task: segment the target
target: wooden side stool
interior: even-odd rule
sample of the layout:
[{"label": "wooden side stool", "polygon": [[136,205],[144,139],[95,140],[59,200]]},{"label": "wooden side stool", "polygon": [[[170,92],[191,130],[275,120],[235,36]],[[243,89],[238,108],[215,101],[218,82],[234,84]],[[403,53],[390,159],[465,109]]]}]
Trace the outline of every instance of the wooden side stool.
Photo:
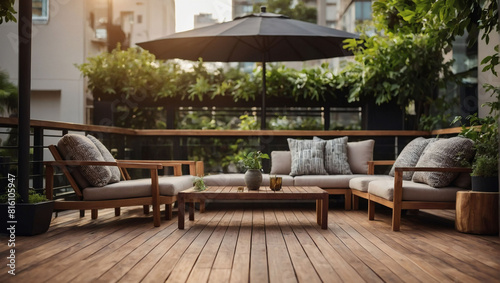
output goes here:
[{"label": "wooden side stool", "polygon": [[455,226],[458,231],[466,233],[477,234],[489,234],[493,235],[499,233],[499,192],[489,192],[467,191],[457,191],[456,206],[456,217]]}]

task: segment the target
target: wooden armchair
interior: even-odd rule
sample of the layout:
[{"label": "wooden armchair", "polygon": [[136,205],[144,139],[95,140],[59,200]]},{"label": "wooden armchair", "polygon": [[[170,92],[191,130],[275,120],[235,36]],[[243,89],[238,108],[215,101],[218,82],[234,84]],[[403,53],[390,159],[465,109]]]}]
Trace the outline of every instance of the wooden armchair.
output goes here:
[{"label": "wooden armchair", "polygon": [[[120,207],[142,205],[145,213],[149,213],[150,204],[153,209],[154,226],[160,226],[160,205],[165,204],[166,219],[172,219],[173,205],[177,199],[177,192],[191,187],[195,175],[203,176],[203,162],[189,161],[159,161],[145,160],[135,161],[127,160],[111,162],[101,161],[64,160],[56,145],[50,145],[49,149],[53,156],[55,161],[44,162],[46,169],[46,194],[48,199],[54,199],[54,168],[59,167],[69,182],[78,200],[73,201],[55,200],[54,210],[79,210],[82,218],[86,209],[91,210],[92,219],[96,219],[98,215],[98,209],[107,208],[115,208],[115,216],[120,215]],[[102,187],[82,189],[75,178],[71,171],[77,166],[118,166],[123,180]],[[151,177],[132,181],[127,169],[136,168],[149,170]],[[174,176],[158,176],[158,170],[171,166],[174,170]],[[188,165],[190,174],[182,176],[182,165]],[[85,190],[93,191],[93,197],[86,197]],[[117,194],[124,194],[124,197],[116,197]]]}]

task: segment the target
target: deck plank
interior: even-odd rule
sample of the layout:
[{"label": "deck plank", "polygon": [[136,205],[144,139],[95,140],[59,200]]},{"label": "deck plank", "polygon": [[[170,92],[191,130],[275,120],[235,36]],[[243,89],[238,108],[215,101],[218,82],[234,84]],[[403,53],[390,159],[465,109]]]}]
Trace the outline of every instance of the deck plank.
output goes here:
[{"label": "deck plank", "polygon": [[251,242],[250,263],[250,278],[249,282],[263,283],[269,281],[268,276],[267,249],[266,245],[265,232],[265,223],[263,210],[257,209],[252,212],[253,213],[252,232]]},{"label": "deck plank", "polygon": [[311,262],[296,236],[288,220],[291,216],[288,214],[293,214],[293,211],[278,211],[276,215],[284,237],[287,246],[288,252],[294,267],[298,282],[321,282],[320,278],[316,272],[314,272],[314,267]]},{"label": "deck plank", "polygon": [[274,210],[266,210],[264,213],[265,221],[266,239],[266,243],[268,254],[268,265],[270,282],[297,282],[293,266],[287,250],[286,244],[281,230],[278,224],[277,218]]},{"label": "deck plank", "polygon": [[253,215],[251,210],[244,210],[240,227],[238,238],[235,249],[235,254],[233,259],[233,263],[231,272],[230,283],[249,282],[250,262],[250,258],[252,231],[252,227]]},{"label": "deck plank", "polygon": [[292,228],[292,230],[317,273],[320,278],[322,282],[340,282],[341,280],[338,274],[328,262],[325,256],[310,237],[306,230],[302,224],[298,219],[297,214],[303,214],[298,210],[293,213],[289,213],[285,214],[289,224]]},{"label": "deck plank", "polygon": [[237,244],[238,236],[243,214],[242,215],[242,211],[235,211],[232,217],[218,251],[212,267],[212,271],[209,278],[209,282],[229,282],[230,280],[232,265],[233,265],[235,249]]}]

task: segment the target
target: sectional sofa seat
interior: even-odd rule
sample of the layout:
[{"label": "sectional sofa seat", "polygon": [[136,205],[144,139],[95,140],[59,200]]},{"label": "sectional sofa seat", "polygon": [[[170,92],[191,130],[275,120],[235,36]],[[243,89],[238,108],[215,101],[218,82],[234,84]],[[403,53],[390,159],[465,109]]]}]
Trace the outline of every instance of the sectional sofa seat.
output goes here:
[{"label": "sectional sofa seat", "polygon": [[[276,176],[283,177],[283,186],[317,186],[327,191],[331,194],[341,195],[345,195],[345,210],[351,210],[351,191],[349,187],[349,183],[352,178],[363,176],[368,178],[368,161],[373,161],[373,156],[374,140],[367,140],[355,142],[348,142],[346,137],[334,139],[325,141],[318,138],[311,140],[299,140],[289,139],[289,146],[291,150],[287,151],[275,151],[271,152],[271,169],[269,174],[263,174],[263,186],[269,186],[269,176]],[[236,173],[234,174],[226,174],[208,175],[204,177],[205,184],[211,186],[245,186],[244,177],[244,173]],[[337,160],[343,160],[344,164],[333,164]],[[318,162],[308,162],[315,159]],[[308,166],[299,167],[305,164]],[[327,158],[330,158],[330,164]]]},{"label": "sectional sofa seat", "polygon": [[[151,197],[152,194],[151,189],[151,179],[147,178],[141,178],[143,179],[126,180],[100,187],[88,187],[83,190],[83,199],[89,201],[121,199],[143,197]],[[194,177],[190,175],[185,175],[183,176],[159,176],[158,180],[159,192],[159,196],[176,196],[179,192],[187,189],[193,186]]]}]

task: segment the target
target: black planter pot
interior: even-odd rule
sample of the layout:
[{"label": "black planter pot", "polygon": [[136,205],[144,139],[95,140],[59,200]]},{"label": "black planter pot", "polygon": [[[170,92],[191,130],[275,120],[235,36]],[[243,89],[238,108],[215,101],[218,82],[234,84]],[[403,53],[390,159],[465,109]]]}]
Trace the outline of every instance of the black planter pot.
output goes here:
[{"label": "black planter pot", "polygon": [[[54,205],[54,201],[47,201],[33,204],[20,203],[16,203],[15,207],[9,211],[9,206],[5,203],[0,204],[0,233],[5,234],[12,234],[12,231],[15,230],[15,236],[31,236],[45,233],[48,229],[51,222]],[[9,218],[13,211],[15,218]]]},{"label": "black planter pot", "polygon": [[473,176],[471,177],[472,187],[472,191],[493,192],[498,192],[499,190],[499,181],[498,176],[491,177],[479,176]]}]

